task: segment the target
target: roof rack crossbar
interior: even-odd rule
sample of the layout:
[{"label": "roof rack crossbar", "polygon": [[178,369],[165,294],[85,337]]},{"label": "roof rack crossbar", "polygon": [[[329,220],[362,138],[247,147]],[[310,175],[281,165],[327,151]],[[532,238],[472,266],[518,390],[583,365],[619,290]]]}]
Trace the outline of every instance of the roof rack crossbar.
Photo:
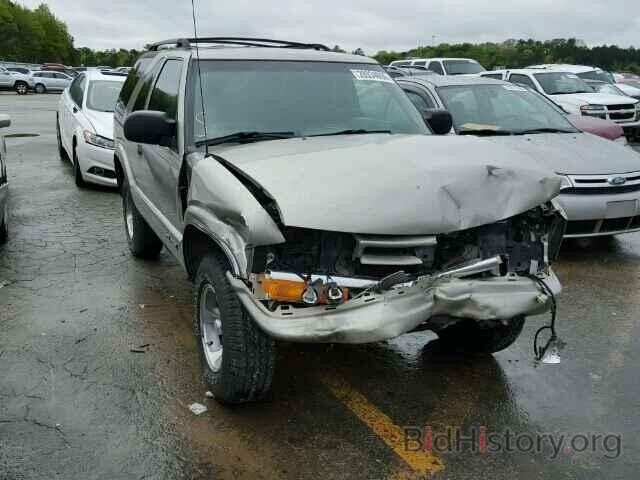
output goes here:
[{"label": "roof rack crossbar", "polygon": [[154,51],[163,45],[173,45],[178,48],[190,48],[192,44],[196,44],[209,43],[225,45],[238,45],[258,47],[281,48],[291,48],[310,49],[326,51],[331,51],[328,47],[324,45],[316,43],[305,43],[261,38],[239,37],[201,37],[197,38],[190,38],[172,39],[166,40],[149,45],[148,50]]}]

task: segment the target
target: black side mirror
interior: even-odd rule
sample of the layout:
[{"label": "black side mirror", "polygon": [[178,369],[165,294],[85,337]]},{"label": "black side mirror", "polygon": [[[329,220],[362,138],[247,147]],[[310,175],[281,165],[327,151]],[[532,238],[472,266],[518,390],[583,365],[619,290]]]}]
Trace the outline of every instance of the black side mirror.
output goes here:
[{"label": "black side mirror", "polygon": [[124,134],[126,139],[132,142],[155,145],[168,146],[171,144],[171,140],[176,134],[176,121],[172,119],[164,112],[143,110],[134,112],[128,115],[124,123]]},{"label": "black side mirror", "polygon": [[425,122],[433,131],[436,135],[444,135],[449,133],[453,126],[453,120],[451,115],[447,110],[434,109],[432,110],[424,110],[422,113]]}]

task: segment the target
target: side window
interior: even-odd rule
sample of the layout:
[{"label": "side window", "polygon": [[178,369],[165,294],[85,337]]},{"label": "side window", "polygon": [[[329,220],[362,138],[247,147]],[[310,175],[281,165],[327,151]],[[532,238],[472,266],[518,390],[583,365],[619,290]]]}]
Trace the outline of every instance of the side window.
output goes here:
[{"label": "side window", "polygon": [[182,68],[182,60],[168,60],[164,65],[153,90],[149,102],[148,109],[164,112],[173,119],[177,119],[178,97],[179,92]]},{"label": "side window", "polygon": [[124,108],[127,106],[136,86],[142,75],[146,67],[150,63],[151,59],[149,58],[142,58],[137,62],[124,83],[119,96],[118,104],[120,108]]},{"label": "side window", "polygon": [[533,82],[528,76],[520,74],[511,74],[509,78],[509,82],[526,86],[531,88],[535,90],[537,90],[534,83]]},{"label": "side window", "polygon": [[441,75],[444,75],[444,70],[440,62],[438,61],[433,61],[429,63],[428,70],[432,71]]},{"label": "side window", "polygon": [[419,111],[423,112],[422,111],[434,108],[433,102],[425,96],[421,95],[416,92],[409,90],[404,90],[407,95],[413,104],[417,107]]},{"label": "side window", "polygon": [[72,82],[69,88],[69,93],[74,102],[80,107],[82,106],[84,94],[86,79],[86,75],[80,75]]},{"label": "side window", "polygon": [[137,95],[132,111],[144,110],[146,105],[146,100],[147,100],[153,79],[153,75],[149,75],[144,82],[140,88]]}]

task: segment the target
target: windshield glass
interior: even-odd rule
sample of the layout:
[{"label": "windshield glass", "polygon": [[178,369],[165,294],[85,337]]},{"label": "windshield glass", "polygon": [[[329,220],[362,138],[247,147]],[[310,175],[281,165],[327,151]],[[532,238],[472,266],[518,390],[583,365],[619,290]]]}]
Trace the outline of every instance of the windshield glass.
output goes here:
[{"label": "windshield glass", "polygon": [[195,116],[194,141],[200,142],[240,132],[291,132],[295,136],[311,136],[354,130],[374,131],[387,130],[391,133],[414,134],[430,134],[421,116],[401,89],[379,65],[318,62],[263,61],[213,61],[201,61],[202,86],[205,108],[206,130],[204,123],[197,74],[191,76],[195,100],[193,111]]},{"label": "windshield glass", "polygon": [[612,95],[627,96],[624,92],[617,87],[611,84],[605,83],[599,83],[595,84],[589,84],[596,92],[601,93]]},{"label": "windshield glass", "polygon": [[492,132],[505,132],[518,133],[531,130],[548,129],[576,132],[574,128],[562,114],[539,95],[523,87],[509,84],[505,85],[472,85],[441,87],[437,89],[440,97],[453,118],[454,127],[457,133],[473,131],[481,131],[485,134]]},{"label": "windshield glass", "polygon": [[561,94],[588,93],[592,93],[595,91],[576,75],[567,73],[557,72],[548,72],[544,73],[538,73],[534,74],[537,80],[540,84],[545,93],[550,95]]},{"label": "windshield glass", "polygon": [[446,60],[442,62],[448,75],[473,74],[480,73],[486,70],[476,61],[462,60]]},{"label": "windshield glass", "polygon": [[577,76],[583,79],[590,80],[595,80],[602,81],[608,83],[615,83],[612,75],[608,72],[600,70],[594,70],[577,74]]},{"label": "windshield glass", "polygon": [[123,82],[118,81],[96,80],[89,83],[86,105],[88,109],[105,112],[113,112],[119,94],[123,84]]}]

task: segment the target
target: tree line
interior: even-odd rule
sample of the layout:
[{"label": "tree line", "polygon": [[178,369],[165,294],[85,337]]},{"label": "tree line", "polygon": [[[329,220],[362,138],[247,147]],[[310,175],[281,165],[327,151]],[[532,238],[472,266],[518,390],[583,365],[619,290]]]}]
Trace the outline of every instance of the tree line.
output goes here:
[{"label": "tree line", "polygon": [[[480,43],[442,44],[434,46],[422,46],[403,52],[381,51],[372,56],[382,64],[403,58],[460,57],[476,59],[488,69],[499,67],[517,68],[540,63],[571,63],[597,66],[609,70],[628,70],[640,73],[640,49],[604,45],[589,48],[582,42],[572,38],[545,41],[513,39],[500,43]],[[45,3],[32,10],[11,0],[0,0],[0,60],[33,63],[56,62],[74,66],[83,65],[87,66],[108,65],[115,67],[132,65],[141,52],[137,50],[116,49],[97,51],[86,47],[76,48],[65,24],[56,17]],[[364,51],[359,47],[351,53],[365,55]],[[344,52],[337,44],[333,51]]]},{"label": "tree line", "polygon": [[34,9],[30,9],[10,0],[0,0],[0,60],[39,64],[47,62],[61,63],[76,66],[80,65],[91,66],[101,65],[120,66],[131,66],[140,54],[138,50],[125,50],[127,49],[97,51],[87,48],[74,48],[74,38],[69,34],[66,24],[56,17],[46,4],[42,4]]},{"label": "tree line", "polygon": [[633,47],[623,48],[613,45],[608,45],[588,47],[582,42],[573,38],[544,41],[539,41],[531,39],[513,39],[500,43],[482,43],[442,44],[435,46],[423,46],[405,52],[381,51],[373,56],[381,63],[386,64],[394,60],[415,57],[419,58],[452,57],[472,58],[478,61],[487,69],[498,67],[520,68],[535,64],[548,63],[562,63],[594,66],[613,71],[632,71],[640,73],[640,50]]}]

